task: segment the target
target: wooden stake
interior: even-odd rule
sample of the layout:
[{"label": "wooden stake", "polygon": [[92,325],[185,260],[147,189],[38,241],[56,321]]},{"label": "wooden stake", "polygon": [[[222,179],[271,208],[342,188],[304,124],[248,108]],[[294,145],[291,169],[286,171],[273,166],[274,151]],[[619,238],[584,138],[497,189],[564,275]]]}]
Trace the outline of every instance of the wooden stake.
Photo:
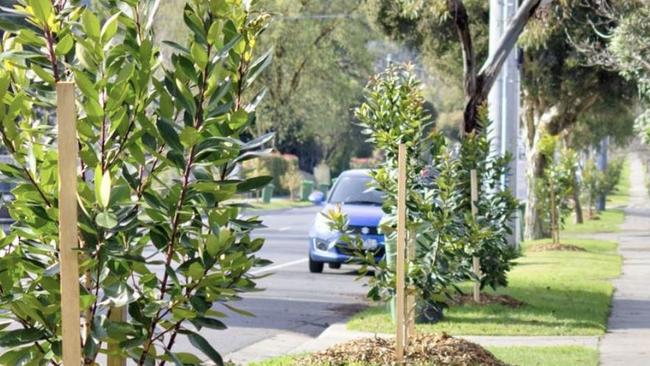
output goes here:
[{"label": "wooden stake", "polygon": [[[476,204],[478,200],[478,181],[477,172],[474,168],[470,172],[471,198],[471,211],[474,222],[476,222],[477,217],[478,213],[478,208]],[[476,280],[473,286],[473,298],[475,303],[480,303],[480,281]],[[480,261],[478,257],[475,256],[472,258],[473,270],[478,279],[481,275],[480,270]]]},{"label": "wooden stake", "polygon": [[77,175],[78,145],[76,133],[75,88],[73,83],[65,82],[60,82],[56,84],[57,104],[58,145],[59,212],[59,237],[61,288],[62,344],[63,362],[65,366],[81,365],[80,309],[79,274],[78,254],[77,203]]},{"label": "wooden stake", "polygon": [[[415,335],[415,318],[416,308],[415,289],[412,285],[408,287],[406,302],[407,325],[406,334],[406,346],[408,346],[409,339]],[[408,260],[406,268],[406,273],[408,273],[408,264],[415,260],[416,254],[416,230],[410,230],[408,235],[407,256]]]},{"label": "wooden stake", "polygon": [[396,350],[395,358],[398,363],[404,362],[404,354],[406,342],[405,307],[405,257],[406,235],[406,144],[400,144],[398,154],[398,182],[397,205],[397,217],[396,270],[396,316],[397,320],[396,339]]},{"label": "wooden stake", "polygon": [[[109,356],[108,354],[107,361],[107,366],[126,366],[126,359],[122,357],[110,354],[112,352],[118,351],[120,349],[119,344],[109,343],[108,346]],[[126,307],[111,308],[110,319],[113,321],[121,322],[125,322],[127,319]]]}]

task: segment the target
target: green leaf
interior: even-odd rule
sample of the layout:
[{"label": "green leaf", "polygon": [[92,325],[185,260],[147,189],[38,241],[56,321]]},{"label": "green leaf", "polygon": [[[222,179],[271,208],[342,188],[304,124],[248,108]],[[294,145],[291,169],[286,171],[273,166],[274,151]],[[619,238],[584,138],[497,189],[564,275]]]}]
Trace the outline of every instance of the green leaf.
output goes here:
[{"label": "green leaf", "polygon": [[254,190],[259,189],[269,184],[273,180],[273,176],[260,176],[256,177],[250,178],[238,184],[237,189],[238,193],[249,192]]},{"label": "green leaf", "polygon": [[225,365],[221,356],[210,344],[207,340],[197,333],[186,329],[183,329],[178,332],[187,336],[191,344],[198,349],[208,357],[214,363],[219,366]]},{"label": "green leaf", "polygon": [[189,267],[188,272],[189,276],[194,279],[197,280],[201,278],[204,274],[204,269],[202,265],[198,262],[193,262]]},{"label": "green leaf", "polygon": [[183,149],[179,136],[172,124],[163,119],[158,119],[156,124],[159,132],[161,136],[165,142],[171,149],[175,150],[182,151]]},{"label": "green leaf", "polygon": [[48,23],[48,20],[53,11],[53,7],[50,0],[30,0],[29,3],[33,10],[35,17],[44,25]]},{"label": "green leaf", "polygon": [[243,127],[247,124],[248,120],[248,114],[245,110],[241,109],[231,113],[228,123],[228,126],[233,130],[237,130]]},{"label": "green leaf", "polygon": [[208,328],[213,329],[222,330],[227,329],[227,328],[226,324],[219,320],[214,318],[202,317],[196,317],[191,321],[195,324],[199,326]]},{"label": "green leaf", "polygon": [[266,53],[257,59],[251,66],[246,79],[247,86],[250,86],[265,69],[272,63],[273,55],[273,49],[269,49]]},{"label": "green leaf", "polygon": [[204,69],[207,66],[208,62],[208,55],[206,49],[197,43],[193,43],[191,47],[191,55],[194,60],[196,64],[200,69]]},{"label": "green leaf", "polygon": [[180,140],[186,147],[190,147],[196,144],[196,143],[199,139],[201,136],[199,132],[194,128],[189,126],[186,126],[181,132],[180,136]]},{"label": "green leaf", "polygon": [[26,329],[19,329],[6,332],[2,332],[0,336],[0,347],[14,347],[34,342],[45,338],[45,331],[41,329],[33,328]]},{"label": "green leaf", "polygon": [[118,22],[121,12],[117,12],[117,13],[111,16],[104,24],[101,30],[100,38],[104,44],[111,40],[116,33],[117,32],[119,23]]},{"label": "green leaf", "polygon": [[72,49],[74,45],[74,41],[73,37],[69,34],[67,34],[58,41],[55,47],[55,52],[57,56],[63,56],[68,54]]},{"label": "green leaf", "polygon": [[99,201],[102,207],[108,207],[110,201],[111,191],[111,179],[110,172],[106,171],[103,175],[101,180],[100,187],[100,192]]},{"label": "green leaf", "polygon": [[54,84],[55,82],[54,76],[50,73],[41,67],[35,64],[31,64],[31,69],[45,82],[49,84]]},{"label": "green leaf", "polygon": [[102,227],[106,229],[112,229],[116,227],[118,222],[117,223],[117,218],[115,214],[109,212],[103,211],[105,212],[101,212],[97,215],[95,220],[98,226]]},{"label": "green leaf", "polygon": [[86,36],[96,40],[100,38],[101,30],[99,21],[97,17],[93,12],[88,9],[86,9],[83,13],[81,18],[85,33]]}]

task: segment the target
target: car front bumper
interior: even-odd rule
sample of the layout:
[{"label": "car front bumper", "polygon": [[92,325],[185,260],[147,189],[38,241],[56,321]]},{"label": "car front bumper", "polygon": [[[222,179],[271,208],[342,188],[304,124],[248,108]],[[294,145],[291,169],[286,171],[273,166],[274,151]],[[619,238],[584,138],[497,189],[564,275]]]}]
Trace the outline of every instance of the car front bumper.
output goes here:
[{"label": "car front bumper", "polygon": [[[311,260],[316,262],[339,263],[347,263],[352,261],[355,259],[346,252],[340,245],[346,245],[336,241],[336,239],[324,239],[312,237],[311,236],[309,244],[309,255]],[[361,240],[375,240],[377,244],[374,249],[367,249],[374,252],[376,261],[380,260],[385,256],[384,239],[382,235],[362,235]]]}]

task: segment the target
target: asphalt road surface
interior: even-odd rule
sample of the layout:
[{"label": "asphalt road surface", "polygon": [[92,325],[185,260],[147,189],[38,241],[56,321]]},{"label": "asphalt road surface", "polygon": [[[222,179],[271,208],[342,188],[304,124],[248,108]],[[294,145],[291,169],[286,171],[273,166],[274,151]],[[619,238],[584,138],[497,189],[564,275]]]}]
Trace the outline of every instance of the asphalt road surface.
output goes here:
[{"label": "asphalt road surface", "polygon": [[[272,265],[256,270],[255,274],[273,274],[259,281],[259,285],[264,291],[246,294],[244,300],[232,304],[257,315],[253,318],[241,316],[226,309],[215,308],[229,315],[224,321],[228,325],[228,330],[213,330],[203,329],[201,333],[223,356],[282,333],[295,333],[314,337],[321,333],[331,323],[343,320],[366,306],[364,280],[357,280],[356,267],[343,265],[340,270],[333,270],[326,267],[322,274],[309,274],[307,256],[308,242],[307,235],[309,227],[320,207],[311,207],[271,212],[260,216],[268,228],[257,231],[257,235],[268,239],[260,253],[262,257],[274,261]],[[174,351],[190,351],[191,347],[185,339],[179,339]]]}]

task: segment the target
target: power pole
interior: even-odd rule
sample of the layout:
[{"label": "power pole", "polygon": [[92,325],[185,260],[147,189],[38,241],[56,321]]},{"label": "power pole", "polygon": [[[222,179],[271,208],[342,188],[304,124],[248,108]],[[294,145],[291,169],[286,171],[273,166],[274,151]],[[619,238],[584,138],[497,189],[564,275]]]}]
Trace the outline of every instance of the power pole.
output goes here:
[{"label": "power pole", "polygon": [[[608,156],[609,140],[608,136],[601,140],[600,145],[598,151],[597,166],[598,170],[604,174],[606,174],[608,163]],[[606,208],[606,194],[601,194],[598,198],[596,204],[596,208],[600,211],[604,211]]]},{"label": "power pole", "polygon": [[[488,133],[491,139],[492,153],[502,155],[510,153],[512,157],[509,174],[502,183],[502,189],[509,189],[518,198],[519,191],[518,186],[523,180],[519,178],[519,174],[526,174],[518,168],[519,153],[520,89],[521,78],[516,48],[511,52],[502,68],[501,72],[488,97],[489,115],[492,125]],[[518,6],[518,0],[490,0],[490,31],[489,50],[492,54],[496,49],[507,25],[517,12]],[[512,234],[509,239],[511,244],[517,248],[521,237],[521,213],[517,212],[513,221]]]}]

